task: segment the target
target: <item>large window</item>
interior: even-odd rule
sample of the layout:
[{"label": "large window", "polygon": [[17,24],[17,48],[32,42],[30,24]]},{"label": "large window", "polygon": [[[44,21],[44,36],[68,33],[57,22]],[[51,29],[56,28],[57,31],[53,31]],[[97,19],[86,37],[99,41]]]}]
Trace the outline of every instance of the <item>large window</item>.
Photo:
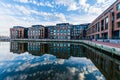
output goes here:
[{"label": "large window", "polygon": [[117,6],[117,10],[120,10],[120,3],[118,3]]},{"label": "large window", "polygon": [[117,26],[120,27],[120,22],[119,23],[118,21]]},{"label": "large window", "polygon": [[114,31],[113,36],[112,38],[115,39],[120,39],[120,34],[119,36],[120,31],[118,30],[119,31]]},{"label": "large window", "polygon": [[56,31],[57,30],[54,30],[54,34]]},{"label": "large window", "polygon": [[104,29],[104,20],[102,20],[101,23],[101,31],[105,30]]},{"label": "large window", "polygon": [[119,19],[120,17],[120,13],[117,13],[117,19]]},{"label": "large window", "polygon": [[105,20],[105,29],[108,29],[108,17],[106,17]]},{"label": "large window", "polygon": [[100,22],[98,22],[97,25],[97,30],[99,33],[100,29]]},{"label": "large window", "polygon": [[68,32],[70,32],[70,29],[68,29]]},{"label": "large window", "polygon": [[70,35],[70,33],[67,34]]}]

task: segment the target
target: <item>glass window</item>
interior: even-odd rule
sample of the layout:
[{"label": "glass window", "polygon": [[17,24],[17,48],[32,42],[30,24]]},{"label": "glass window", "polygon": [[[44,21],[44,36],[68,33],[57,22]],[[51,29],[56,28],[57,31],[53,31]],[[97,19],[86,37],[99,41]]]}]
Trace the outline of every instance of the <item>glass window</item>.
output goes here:
[{"label": "glass window", "polygon": [[117,19],[119,19],[120,17],[120,13],[117,13]]},{"label": "glass window", "polygon": [[105,29],[108,29],[108,17],[106,17],[105,22]]},{"label": "glass window", "polygon": [[67,27],[70,29],[70,26]]},{"label": "glass window", "polygon": [[[104,20],[102,20],[101,23],[101,29],[103,32],[104,28]],[[93,31],[92,30],[92,32],[93,32]]]},{"label": "glass window", "polygon": [[68,39],[70,39],[70,36],[68,36]]},{"label": "glass window", "polygon": [[99,33],[100,29],[100,22],[98,22],[97,25],[97,30]]},{"label": "glass window", "polygon": [[70,35],[70,33],[67,34]]},{"label": "glass window", "polygon": [[56,32],[56,30],[53,31]]},{"label": "glass window", "polygon": [[120,3],[118,3],[117,6],[117,10],[120,10]]},{"label": "glass window", "polygon": [[106,17],[106,23],[108,23],[108,17]]},{"label": "glass window", "polygon": [[118,27],[120,27],[120,22],[117,23]]},{"label": "glass window", "polygon": [[70,29],[68,29],[68,32],[70,32]]},{"label": "glass window", "polygon": [[63,31],[64,30],[61,30],[61,34]]},{"label": "glass window", "polygon": [[66,30],[64,30],[64,33],[66,33]]}]

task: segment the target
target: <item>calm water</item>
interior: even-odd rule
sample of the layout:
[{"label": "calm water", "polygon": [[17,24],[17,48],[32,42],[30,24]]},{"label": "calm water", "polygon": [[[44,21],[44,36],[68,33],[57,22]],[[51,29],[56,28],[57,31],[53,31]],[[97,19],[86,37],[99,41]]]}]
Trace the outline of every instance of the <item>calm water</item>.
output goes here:
[{"label": "calm water", "polygon": [[30,42],[25,42],[27,43],[19,42],[10,42],[12,43],[6,42],[0,42],[0,80],[120,80],[120,59],[116,59],[113,57],[108,56],[103,53],[104,52],[98,51],[96,50],[84,45],[80,44],[60,43],[50,43]]}]

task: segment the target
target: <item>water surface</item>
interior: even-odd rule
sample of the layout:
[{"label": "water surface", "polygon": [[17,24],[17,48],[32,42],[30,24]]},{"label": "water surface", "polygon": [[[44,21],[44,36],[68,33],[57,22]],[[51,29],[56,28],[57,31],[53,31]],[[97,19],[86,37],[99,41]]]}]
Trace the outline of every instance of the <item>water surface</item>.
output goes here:
[{"label": "water surface", "polygon": [[[0,80],[105,80],[109,79],[114,80],[120,80],[120,73],[119,60],[116,60],[116,58],[113,62],[112,58],[96,50],[89,48],[91,47],[84,46],[81,44],[77,45],[79,44],[61,43],[53,43],[29,42],[0,42]],[[110,71],[109,70],[113,68],[115,69]]]}]

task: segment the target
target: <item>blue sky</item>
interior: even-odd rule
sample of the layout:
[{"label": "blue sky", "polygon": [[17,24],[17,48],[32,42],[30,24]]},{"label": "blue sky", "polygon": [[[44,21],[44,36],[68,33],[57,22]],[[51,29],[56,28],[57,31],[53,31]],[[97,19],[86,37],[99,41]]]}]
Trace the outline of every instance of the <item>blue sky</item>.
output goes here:
[{"label": "blue sky", "polygon": [[9,28],[13,28],[11,27],[18,25],[26,27],[30,27],[33,24],[52,25],[55,25],[57,23],[63,23],[68,22],[72,24],[76,24],[89,23],[91,22],[98,16],[107,8],[114,2],[117,0],[0,0],[0,27],[1,27],[0,31],[0,35],[9,35]]}]

